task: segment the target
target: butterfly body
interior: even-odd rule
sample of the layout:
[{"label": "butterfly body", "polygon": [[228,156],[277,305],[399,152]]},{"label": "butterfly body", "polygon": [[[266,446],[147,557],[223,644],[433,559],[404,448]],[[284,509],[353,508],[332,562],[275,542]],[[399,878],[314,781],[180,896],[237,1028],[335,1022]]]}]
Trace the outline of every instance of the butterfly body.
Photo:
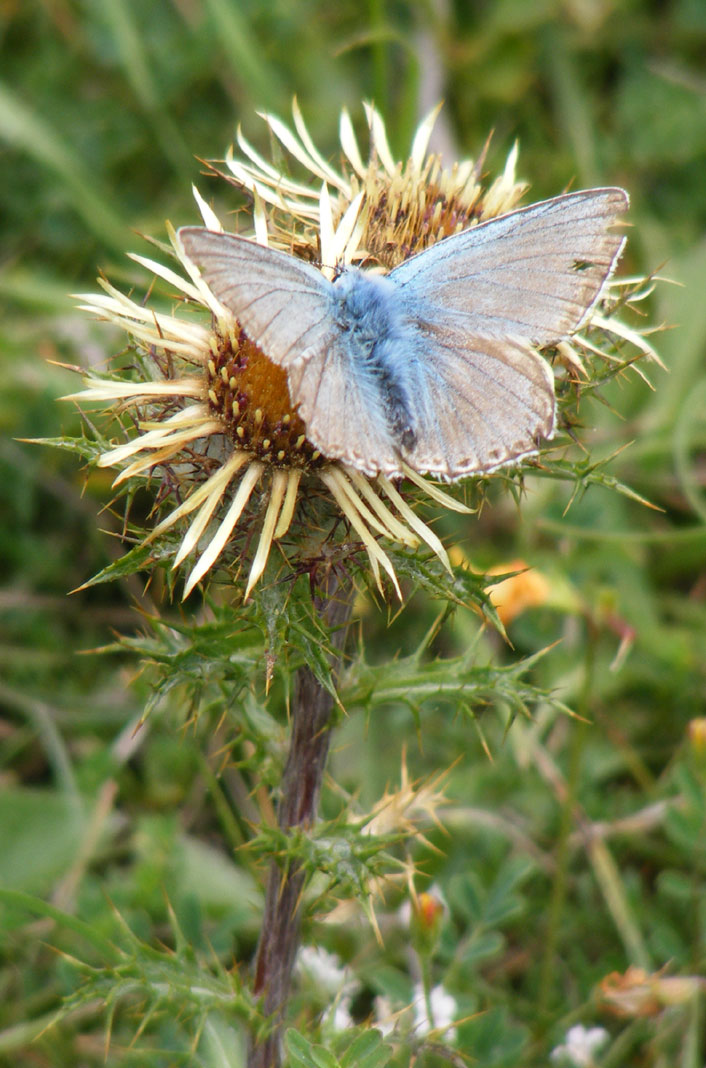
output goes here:
[{"label": "butterfly body", "polygon": [[418,327],[407,312],[396,285],[390,278],[353,267],[345,270],[332,285],[336,322],[341,332],[341,342],[346,347],[348,364],[356,369],[361,389],[371,410],[378,409],[378,422],[386,426],[389,438],[403,449],[410,449],[416,441],[414,412],[415,398],[422,386],[414,370],[418,367],[420,340]]},{"label": "butterfly body", "polygon": [[607,188],[568,194],[493,219],[431,245],[385,275],[347,266],[333,282],[310,264],[236,236],[189,227],[178,231],[184,248],[216,295],[268,357],[287,370],[289,391],[307,428],[307,435],[325,457],[343,462],[371,476],[401,477],[405,466],[449,480],[493,469],[537,452],[540,440],[552,437],[555,421],[553,373],[535,348],[555,344],[576,330],[587,317],[619,256],[624,239],[609,228],[629,206],[625,191]]}]

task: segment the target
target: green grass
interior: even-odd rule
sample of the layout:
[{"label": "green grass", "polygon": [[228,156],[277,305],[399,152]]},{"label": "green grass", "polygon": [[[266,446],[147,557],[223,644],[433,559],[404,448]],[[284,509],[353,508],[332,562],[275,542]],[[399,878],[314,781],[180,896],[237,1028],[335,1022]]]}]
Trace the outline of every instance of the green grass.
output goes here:
[{"label": "green grass", "polygon": [[[632,195],[630,242],[622,273],[667,275],[645,307],[646,321],[671,327],[653,339],[668,370],[645,365],[653,390],[634,375],[616,381],[582,410],[592,460],[659,509],[594,483],[575,496],[563,481],[528,477],[520,508],[496,481],[480,516],[436,515],[435,529],[480,571],[524,560],[546,576],[550,596],[508,625],[509,645],[464,607],[437,624],[440,602],[420,592],[398,614],[366,599],[340,697],[346,712],[334,738],[320,829],[309,848],[334,868],[333,887],[352,892],[345,851],[361,845],[341,821],[348,806],[363,814],[398,784],[404,752],[413,781],[448,770],[438,825],[424,825],[425,842],[386,843],[394,864],[408,858],[448,906],[432,932],[410,933],[398,911],[407,894],[404,880],[375,907],[383,945],[360,910],[340,925],[324,925],[316,910],[331,906],[331,885],[316,881],[304,941],[337,953],[355,980],[350,1012],[362,1027],[379,996],[409,1002],[418,966],[458,1001],[457,1048],[483,1068],[543,1068],[572,1025],[603,1026],[609,1034],[595,1061],[602,1068],[702,1068],[706,1058],[703,981],[706,971],[706,742],[693,725],[706,715],[706,182],[706,93],[703,76],[706,12],[698,0],[618,0],[602,5],[502,3],[444,5],[188,2],[64,2],[8,4],[0,12],[1,265],[0,536],[4,578],[0,607],[0,1063],[16,1066],[239,1064],[251,1005],[247,976],[258,933],[268,838],[252,839],[279,779],[286,729],[287,649],[268,698],[257,610],[234,640],[232,609],[220,604],[208,632],[193,630],[199,604],[170,603],[160,572],[146,589],[139,574],[67,595],[122,554],[121,517],[106,509],[112,475],[94,472],[87,486],[76,456],[15,440],[79,432],[78,418],[55,399],[77,384],[56,362],[99,367],[125,340],[82,318],[65,294],[92,288],[98,267],[124,288],[145,283],[125,251],[150,251],[133,231],[164,238],[164,221],[196,223],[191,181],[226,215],[243,203],[203,175],[196,159],[222,157],[238,125],[266,156],[273,150],[255,113],[266,108],[287,119],[295,92],[317,144],[335,160],[338,113],[347,104],[362,134],[362,99],[374,98],[386,116],[395,154],[406,152],[426,81],[436,70],[457,155],[476,155],[493,128],[487,168],[495,174],[515,138],[533,200],[589,184],[622,184]],[[355,1046],[319,1022],[331,995],[304,976],[291,1008],[290,1063],[385,1063],[378,1047]],[[645,1014],[612,1012],[599,993],[607,976],[632,966],[686,980],[670,1004],[661,985]],[[458,694],[468,660],[486,669],[485,687]],[[354,873],[386,863],[384,851],[355,859]],[[443,1065],[442,1053],[426,1048],[417,1064]],[[155,663],[167,660],[177,673],[166,686]],[[391,1063],[409,1064],[404,1048]]]}]

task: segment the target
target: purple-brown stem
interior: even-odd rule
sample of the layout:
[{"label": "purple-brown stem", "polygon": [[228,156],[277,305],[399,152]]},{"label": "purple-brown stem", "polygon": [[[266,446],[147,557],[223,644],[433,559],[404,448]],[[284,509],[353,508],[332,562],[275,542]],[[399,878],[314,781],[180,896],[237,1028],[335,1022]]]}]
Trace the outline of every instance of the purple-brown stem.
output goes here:
[{"label": "purple-brown stem", "polygon": [[[300,933],[300,906],[305,874],[296,863],[283,870],[275,860],[269,871],[262,925],[255,963],[254,993],[263,996],[263,1013],[273,1019],[273,1027],[266,1038],[252,1045],[248,1059],[248,1068],[279,1068],[281,1036]],[[291,742],[283,777],[278,813],[278,822],[281,829],[312,825],[317,815],[318,800],[330,742],[330,719],[334,701],[332,695],[317,681],[312,670],[305,666],[297,674],[291,710]],[[332,570],[327,573],[324,594],[314,601],[323,622],[333,629],[331,643],[334,650],[332,666],[335,672],[338,668],[352,606],[353,588],[349,579]]]}]

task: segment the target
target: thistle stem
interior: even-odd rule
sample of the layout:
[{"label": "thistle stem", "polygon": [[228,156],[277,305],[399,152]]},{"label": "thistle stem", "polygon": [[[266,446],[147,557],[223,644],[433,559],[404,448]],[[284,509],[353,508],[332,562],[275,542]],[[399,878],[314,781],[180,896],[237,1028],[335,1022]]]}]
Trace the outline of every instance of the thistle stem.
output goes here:
[{"label": "thistle stem", "polygon": [[[291,864],[284,869],[274,860],[269,871],[262,925],[255,963],[254,993],[263,996],[263,1013],[272,1019],[273,1027],[264,1039],[253,1041],[248,1060],[248,1068],[279,1068],[282,1030],[290,992],[292,973],[300,939],[301,913],[301,897],[306,875],[299,865]],[[291,735],[289,752],[283,775],[277,822],[282,829],[311,826],[316,818],[321,785],[329,748],[334,697],[322,685],[309,667],[304,666],[297,673],[291,711]],[[331,570],[313,603],[324,623],[331,628],[332,668],[337,673],[352,607],[354,590],[351,581]]]}]

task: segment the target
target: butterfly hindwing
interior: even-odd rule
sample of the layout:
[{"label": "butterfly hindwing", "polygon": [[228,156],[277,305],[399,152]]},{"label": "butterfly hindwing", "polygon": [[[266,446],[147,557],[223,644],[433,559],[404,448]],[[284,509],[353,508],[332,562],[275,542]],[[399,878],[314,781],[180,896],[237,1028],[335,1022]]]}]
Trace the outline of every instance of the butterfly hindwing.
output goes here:
[{"label": "butterfly hindwing", "polygon": [[379,399],[370,397],[364,387],[363,380],[347,345],[335,341],[329,348],[306,360],[296,361],[290,368],[288,374],[290,394],[297,400],[299,413],[307,428],[307,435],[328,458],[342,461],[371,476],[382,473],[394,476],[400,473],[399,454]]},{"label": "butterfly hindwing", "polygon": [[416,470],[450,480],[492,469],[537,451],[540,438],[551,438],[554,427],[554,398],[552,373],[547,363],[527,346],[516,342],[470,337],[464,333],[433,329],[425,331],[428,359],[424,365],[423,385],[418,394],[415,446],[403,452],[406,462]]}]

